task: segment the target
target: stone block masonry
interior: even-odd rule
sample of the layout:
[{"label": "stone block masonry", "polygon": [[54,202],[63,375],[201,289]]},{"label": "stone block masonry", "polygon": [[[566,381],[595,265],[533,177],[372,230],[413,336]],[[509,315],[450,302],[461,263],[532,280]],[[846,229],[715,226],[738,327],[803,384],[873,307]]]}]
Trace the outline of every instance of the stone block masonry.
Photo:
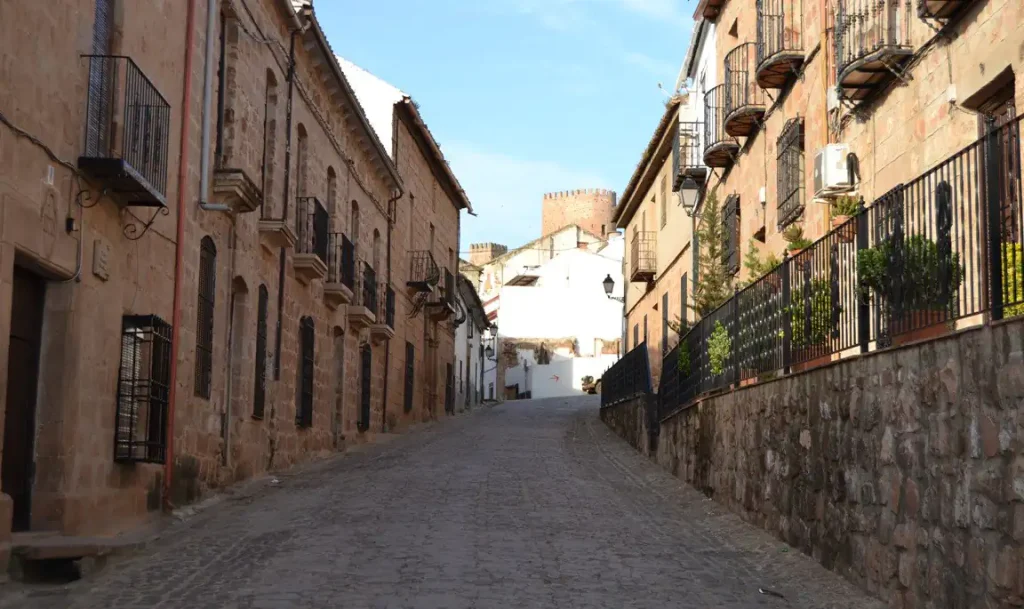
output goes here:
[{"label": "stone block masonry", "polygon": [[[896,608],[1020,606],[1024,601],[1024,323],[1018,320],[964,331],[941,339],[845,360],[826,367],[705,400],[662,421],[653,460],[747,520],[771,532]],[[640,403],[607,408],[602,414],[611,427],[637,444]]]},{"label": "stone block masonry", "polygon": [[608,231],[614,230],[612,219],[616,203],[616,192],[603,189],[579,189],[545,194],[542,203],[542,227],[541,236],[545,236],[569,225],[575,224],[589,232],[603,237]]}]

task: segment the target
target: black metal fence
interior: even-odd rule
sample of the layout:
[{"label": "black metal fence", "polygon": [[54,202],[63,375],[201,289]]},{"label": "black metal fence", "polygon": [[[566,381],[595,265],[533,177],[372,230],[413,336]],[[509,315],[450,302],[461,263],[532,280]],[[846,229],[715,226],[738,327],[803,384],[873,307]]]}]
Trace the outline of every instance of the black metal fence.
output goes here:
[{"label": "black metal fence", "polygon": [[152,83],[129,57],[108,55],[85,55],[88,65],[85,149],[79,164],[84,167],[92,167],[105,160],[124,161],[117,181],[124,182],[119,189],[140,196],[146,203],[163,205],[167,184],[168,146],[170,135],[170,106]]},{"label": "black metal fence", "polygon": [[328,260],[328,233],[329,217],[326,210],[316,197],[297,197],[296,232],[297,238],[295,248],[297,254],[315,254],[326,264]]},{"label": "black metal fence", "polygon": [[647,343],[645,342],[635,347],[605,372],[601,380],[601,407],[609,406],[638,396],[652,393],[652,386]]},{"label": "black metal fence", "polygon": [[1024,314],[1024,211],[1022,207],[1020,117],[1003,125],[914,180],[899,185],[844,222],[808,248],[784,257],[783,263],[736,294],[717,309],[701,318],[664,358],[659,393],[659,414],[663,417],[703,395],[822,365],[836,358],[941,335],[955,328]]},{"label": "black metal fence", "polygon": [[328,267],[327,283],[340,283],[351,290],[355,290],[355,251],[353,242],[342,232],[329,233],[328,238],[329,242],[327,263]]}]

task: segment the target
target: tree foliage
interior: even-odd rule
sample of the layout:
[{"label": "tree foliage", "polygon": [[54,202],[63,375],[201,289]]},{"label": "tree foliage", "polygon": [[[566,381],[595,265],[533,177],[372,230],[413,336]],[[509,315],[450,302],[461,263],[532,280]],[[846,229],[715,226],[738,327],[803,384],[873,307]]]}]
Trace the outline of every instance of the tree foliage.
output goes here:
[{"label": "tree foliage", "polygon": [[728,271],[724,261],[726,239],[721,210],[716,194],[712,191],[707,197],[702,208],[697,234],[701,245],[699,256],[699,278],[693,289],[693,309],[701,316],[711,313],[733,295],[732,276]]}]

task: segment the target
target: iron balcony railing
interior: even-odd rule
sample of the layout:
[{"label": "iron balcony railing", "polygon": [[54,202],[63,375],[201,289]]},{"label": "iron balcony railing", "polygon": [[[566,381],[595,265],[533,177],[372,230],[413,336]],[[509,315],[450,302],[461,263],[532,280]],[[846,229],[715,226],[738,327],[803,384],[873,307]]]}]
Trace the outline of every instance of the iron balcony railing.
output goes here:
[{"label": "iron balcony railing", "polygon": [[316,197],[298,197],[297,202],[296,227],[296,254],[315,254],[326,264],[328,260],[328,215],[326,210]]},{"label": "iron balcony railing", "polygon": [[760,71],[768,61],[781,54],[802,52],[803,45],[802,36],[802,0],[757,0],[757,66]]},{"label": "iron balcony railing", "polygon": [[631,245],[630,266],[631,276],[631,281],[648,281],[652,279],[656,271],[656,231],[638,231],[633,234]]},{"label": "iron balcony railing", "polygon": [[757,45],[753,43],[743,43],[732,50],[725,56],[725,107],[724,111],[726,126],[726,132],[729,132],[729,124],[737,115],[756,108],[762,108],[766,107],[767,97],[766,92],[757,84],[755,76],[757,60]]},{"label": "iron balcony railing", "polygon": [[1020,117],[997,128],[924,174],[885,193],[859,213],[754,282],[701,318],[663,359],[658,411],[662,418],[704,395],[824,364],[835,358],[933,337],[959,327],[1024,315],[1024,200],[1022,191]]},{"label": "iron balcony railing", "polygon": [[673,171],[674,179],[673,190],[678,191],[687,177],[693,177],[706,171],[703,161],[704,141],[704,124],[700,122],[679,122],[679,136],[673,141]]},{"label": "iron balcony railing", "polygon": [[453,273],[449,270],[445,268],[444,277],[444,291],[443,298],[445,303],[454,307],[455,301],[455,278]]},{"label": "iron balcony railing", "polygon": [[726,133],[724,124],[725,114],[725,85],[721,84],[711,88],[705,95],[704,100],[705,121],[704,126],[704,163],[710,167],[725,167],[731,163],[732,153],[738,146],[737,141],[731,136]]},{"label": "iron balcony railing", "polygon": [[351,290],[355,290],[355,254],[354,245],[345,234],[338,232],[328,234],[328,268],[327,283],[340,283]]},{"label": "iron balcony railing", "polygon": [[359,299],[359,304],[375,314],[378,310],[378,286],[376,272],[370,264],[363,262],[360,280],[361,281]]},{"label": "iron balcony railing", "polygon": [[166,205],[168,150],[171,108],[153,84],[129,57],[108,55],[85,55],[88,65],[85,148],[77,163],[83,171],[103,181],[108,190],[119,194],[127,204],[162,207]]},{"label": "iron balcony railing", "polygon": [[376,319],[378,324],[386,324],[390,329],[395,329],[395,292],[388,282],[380,282],[378,289],[378,294],[383,294],[384,298],[379,298],[378,307],[376,313]]},{"label": "iron balcony railing", "polygon": [[652,383],[647,342],[637,345],[634,349],[627,353],[604,373],[601,379],[601,406],[605,407],[617,404],[627,400],[652,393]]},{"label": "iron balcony railing", "polygon": [[855,64],[875,59],[889,49],[911,49],[909,27],[911,12],[911,0],[839,0],[836,16],[835,36],[837,77],[839,82],[843,82],[845,74],[855,68]]},{"label": "iron balcony railing", "polygon": [[440,271],[430,251],[423,250],[411,252],[410,261],[410,274],[407,286],[412,287],[418,291],[425,292],[431,291],[437,284],[440,278]]}]

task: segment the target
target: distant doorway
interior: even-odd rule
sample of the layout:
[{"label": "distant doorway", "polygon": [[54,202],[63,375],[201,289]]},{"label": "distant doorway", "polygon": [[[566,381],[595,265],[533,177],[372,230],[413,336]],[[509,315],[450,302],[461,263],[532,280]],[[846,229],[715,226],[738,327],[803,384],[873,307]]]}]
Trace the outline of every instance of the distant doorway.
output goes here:
[{"label": "distant doorway", "polygon": [[30,530],[31,492],[34,470],[33,451],[43,309],[45,293],[45,283],[41,278],[27,271],[16,268],[14,273],[8,361],[4,437],[0,486],[3,492],[12,497],[13,503],[12,531]]}]

